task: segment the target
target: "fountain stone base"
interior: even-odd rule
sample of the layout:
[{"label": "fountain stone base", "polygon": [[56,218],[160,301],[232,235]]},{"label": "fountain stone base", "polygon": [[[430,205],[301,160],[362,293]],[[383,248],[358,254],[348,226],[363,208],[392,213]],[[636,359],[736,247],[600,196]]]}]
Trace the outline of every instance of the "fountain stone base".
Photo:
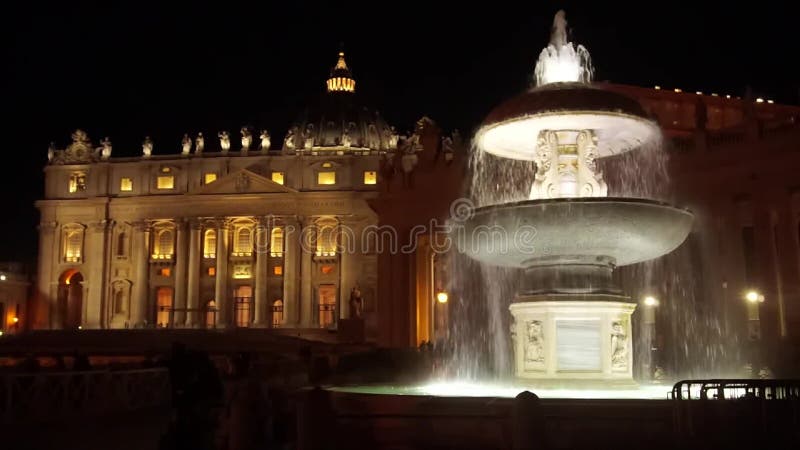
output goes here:
[{"label": "fountain stone base", "polygon": [[568,380],[603,381],[606,387],[610,384],[624,387],[635,385],[632,374],[631,316],[637,306],[628,297],[611,294],[558,294],[519,295],[509,309],[513,317],[512,330],[515,376],[522,379],[561,382]]}]

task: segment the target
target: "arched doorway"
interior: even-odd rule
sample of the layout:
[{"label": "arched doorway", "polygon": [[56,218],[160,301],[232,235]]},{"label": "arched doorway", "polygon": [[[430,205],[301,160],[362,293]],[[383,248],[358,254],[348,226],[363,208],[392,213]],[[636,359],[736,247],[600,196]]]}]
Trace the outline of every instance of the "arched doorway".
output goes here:
[{"label": "arched doorway", "polygon": [[63,329],[77,329],[81,326],[82,314],[83,286],[84,279],[81,273],[76,269],[69,269],[63,273],[59,279],[58,302],[57,306],[60,318],[60,324]]}]

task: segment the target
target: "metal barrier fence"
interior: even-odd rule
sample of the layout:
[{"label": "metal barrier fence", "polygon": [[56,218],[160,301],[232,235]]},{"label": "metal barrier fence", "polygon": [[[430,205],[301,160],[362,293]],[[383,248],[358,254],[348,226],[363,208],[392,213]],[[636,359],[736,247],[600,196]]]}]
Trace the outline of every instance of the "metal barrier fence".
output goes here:
[{"label": "metal barrier fence", "polygon": [[171,403],[171,390],[169,372],[163,368],[137,370],[36,373],[17,373],[0,375],[0,420],[7,422],[56,419],[75,414],[112,413],[167,406]]},{"label": "metal barrier fence", "polygon": [[766,400],[773,400],[800,399],[800,380],[762,379],[710,379],[708,380],[684,380],[675,384],[671,392],[671,398],[675,400],[705,400],[710,399],[723,400],[756,398]]}]

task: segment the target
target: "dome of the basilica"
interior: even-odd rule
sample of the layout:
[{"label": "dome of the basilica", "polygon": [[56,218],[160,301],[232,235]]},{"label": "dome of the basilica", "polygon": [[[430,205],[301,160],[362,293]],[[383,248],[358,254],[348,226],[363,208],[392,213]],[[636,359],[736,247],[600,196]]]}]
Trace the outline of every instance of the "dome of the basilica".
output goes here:
[{"label": "dome of the basilica", "polygon": [[355,81],[350,70],[345,63],[344,54],[340,52],[337,64],[331,71],[327,84],[327,92],[317,105],[306,108],[287,133],[283,148],[284,152],[314,152],[321,151],[358,152],[391,151],[397,147],[398,136],[394,128],[387,123],[378,112],[358,104],[355,92]]}]

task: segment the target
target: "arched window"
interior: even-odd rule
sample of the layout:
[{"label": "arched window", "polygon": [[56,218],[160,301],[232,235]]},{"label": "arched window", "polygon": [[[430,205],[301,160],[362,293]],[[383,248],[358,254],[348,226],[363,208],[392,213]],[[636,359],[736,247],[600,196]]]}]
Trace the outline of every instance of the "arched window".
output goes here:
[{"label": "arched window", "polygon": [[64,238],[64,259],[68,262],[79,262],[81,259],[83,236],[83,229],[70,229],[65,231]]},{"label": "arched window", "polygon": [[173,233],[171,229],[162,229],[156,232],[154,242],[154,246],[153,259],[169,259],[172,257],[174,250],[174,244]]},{"label": "arched window", "polygon": [[252,229],[244,226],[237,229],[235,237],[234,251],[237,256],[249,256],[252,252]]},{"label": "arched window", "polygon": [[273,302],[272,307],[272,327],[276,328],[281,326],[283,322],[283,304],[282,300],[278,299]]},{"label": "arched window", "polygon": [[210,229],[205,231],[204,236],[204,257],[207,258],[212,259],[216,257],[216,230]]},{"label": "arched window", "polygon": [[127,252],[127,236],[124,231],[119,233],[117,237],[116,254],[118,257],[122,257],[126,256]]},{"label": "arched window", "polygon": [[156,321],[157,327],[165,328],[170,326],[171,322],[172,307],[173,301],[173,289],[170,287],[159,287],[157,290],[157,308]]},{"label": "arched window", "polygon": [[283,229],[277,227],[272,229],[271,234],[270,251],[270,255],[274,257],[283,257],[284,245]]}]

